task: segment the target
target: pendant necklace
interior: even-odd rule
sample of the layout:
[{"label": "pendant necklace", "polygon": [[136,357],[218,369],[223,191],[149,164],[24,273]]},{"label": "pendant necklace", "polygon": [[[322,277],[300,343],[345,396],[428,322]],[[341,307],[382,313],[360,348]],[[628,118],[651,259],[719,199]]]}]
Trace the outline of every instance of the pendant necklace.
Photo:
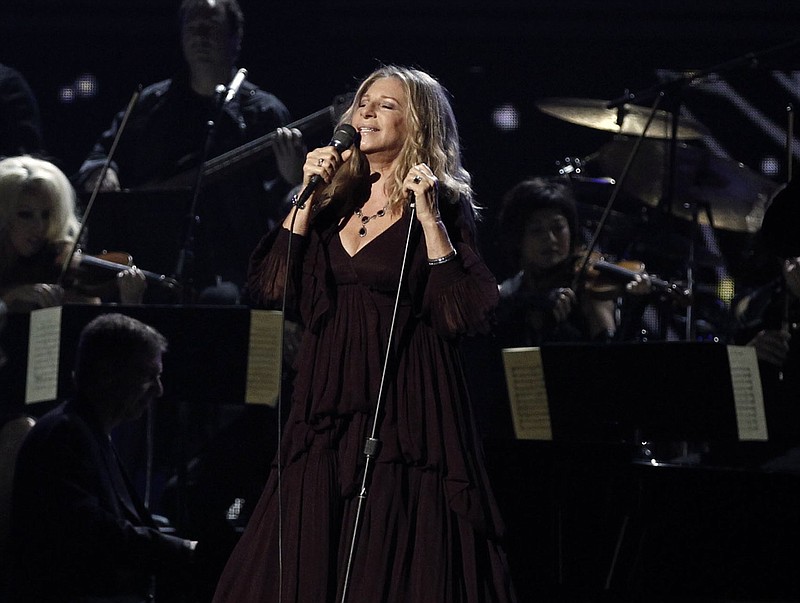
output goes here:
[{"label": "pendant necklace", "polygon": [[361,208],[355,208],[354,213],[360,220],[362,225],[359,229],[358,233],[361,238],[365,237],[367,233],[366,226],[367,223],[372,220],[384,216],[388,207],[388,201],[387,204],[381,209],[377,211],[374,215],[370,216],[364,216]]}]

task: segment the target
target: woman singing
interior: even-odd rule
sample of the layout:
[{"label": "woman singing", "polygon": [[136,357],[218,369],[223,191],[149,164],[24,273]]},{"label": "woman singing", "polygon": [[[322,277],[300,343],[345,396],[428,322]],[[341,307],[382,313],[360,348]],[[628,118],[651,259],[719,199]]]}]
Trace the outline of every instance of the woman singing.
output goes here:
[{"label": "woman singing", "polygon": [[[515,600],[499,542],[503,528],[486,476],[463,375],[457,339],[464,334],[487,331],[498,296],[497,284],[473,246],[475,211],[469,176],[461,164],[457,127],[445,90],[434,78],[420,70],[391,66],[377,70],[363,81],[341,123],[351,123],[361,137],[353,149],[339,154],[332,145],[311,151],[304,165],[304,184],[317,175],[326,183],[282,227],[266,236],[253,255],[249,283],[251,293],[264,305],[281,301],[286,286],[291,306],[305,326],[290,409],[276,466],[246,529],[221,578],[215,602],[334,602],[341,598],[352,538],[365,458],[362,451],[373,424],[384,361],[388,354],[388,370],[377,420],[380,449],[371,468],[347,582],[348,602],[503,602]],[[400,284],[403,251],[411,230],[406,276]],[[398,286],[400,300],[392,339],[389,335]],[[290,264],[286,263],[289,230],[293,231]]]}]

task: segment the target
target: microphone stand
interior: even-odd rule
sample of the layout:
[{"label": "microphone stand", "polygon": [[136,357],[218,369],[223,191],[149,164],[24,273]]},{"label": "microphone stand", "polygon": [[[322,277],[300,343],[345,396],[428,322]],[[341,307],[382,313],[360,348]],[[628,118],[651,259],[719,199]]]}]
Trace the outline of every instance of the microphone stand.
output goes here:
[{"label": "microphone stand", "polygon": [[394,304],[386,350],[373,419],[371,434],[366,438],[363,451],[365,457],[365,461],[360,489],[357,498],[356,514],[353,523],[351,539],[342,587],[340,603],[346,603],[352,567],[361,518],[361,514],[367,495],[369,478],[372,461],[380,452],[381,442],[377,437],[383,394],[392,346],[401,292],[401,288],[405,272],[412,233],[415,221],[415,200],[412,192],[409,196],[410,219],[403,254],[397,292]]},{"label": "microphone stand", "polygon": [[[195,228],[199,220],[197,209],[203,185],[203,167],[208,159],[215,139],[216,125],[223,113],[226,103],[225,94],[227,90],[226,85],[218,84],[215,89],[216,116],[206,123],[206,135],[197,171],[192,189],[190,206],[186,216],[186,222],[182,247],[179,252],[174,274],[175,280],[180,284],[182,305],[190,305],[195,301],[192,288],[195,263]],[[187,512],[186,507],[187,502],[186,497],[188,476],[186,435],[185,431],[187,410],[185,403],[179,403],[178,412],[179,462],[176,463],[176,492],[177,526],[185,526]]]},{"label": "microphone stand", "polygon": [[607,108],[616,108],[626,103],[649,102],[655,95],[665,94],[675,89],[680,89],[694,84],[710,75],[729,72],[744,66],[757,67],[762,59],[772,54],[800,45],[800,37],[788,42],[768,48],[758,52],[751,52],[746,54],[699,71],[694,71],[666,82],[660,82],[638,92],[627,91],[621,96],[608,102]]},{"label": "microphone stand", "polygon": [[192,188],[190,206],[186,216],[186,222],[182,246],[179,253],[173,277],[180,283],[182,292],[182,302],[190,305],[193,301],[192,291],[190,287],[195,265],[195,229],[200,220],[197,211],[204,178],[204,166],[208,159],[215,139],[217,123],[221,117],[227,103],[225,97],[226,87],[220,83],[215,90],[215,101],[218,106],[215,117],[206,123],[206,135],[198,167]]},{"label": "microphone stand", "polygon": [[[363,452],[366,458],[358,498],[351,539],[342,587],[340,603],[345,603],[349,586],[352,566],[363,507],[367,494],[371,462],[380,452],[381,442],[377,437],[379,418],[389,361],[401,291],[401,287],[404,277],[411,237],[415,219],[415,204],[411,194],[410,219],[404,248],[397,292],[393,309],[386,354],[383,365],[371,432],[365,441]],[[276,484],[278,495],[278,527],[279,553],[278,557],[279,571],[279,599],[282,600],[283,590],[282,527],[283,519],[282,496],[282,455],[281,451],[282,395],[282,381],[279,385],[277,406],[278,410],[278,434],[276,464],[277,469]],[[295,222],[300,205],[295,202],[290,224],[286,258],[286,272],[281,307],[282,318],[285,322],[290,264]],[[283,358],[281,354],[280,362],[282,367]]]},{"label": "microphone stand", "polygon": [[[681,93],[685,88],[705,79],[710,75],[728,72],[744,67],[756,68],[763,58],[778,52],[800,45],[800,37],[788,42],[757,52],[752,52],[702,70],[692,72],[665,82],[658,83],[638,92],[630,92],[626,90],[625,94],[608,102],[607,108],[621,108],[625,103],[646,102],[654,98],[658,99],[667,96],[672,99],[669,110],[673,115],[669,140],[669,166],[665,183],[665,193],[658,204],[663,213],[671,214],[675,191],[676,178],[678,127]],[[686,314],[687,323],[685,333],[687,340],[693,337],[694,333],[693,325],[687,324],[692,320],[693,290],[694,238],[692,238],[686,268],[688,288],[687,293],[689,301]],[[698,208],[694,207],[693,222],[699,226],[698,217]],[[627,168],[637,152],[639,140],[631,155]],[[584,268],[578,273],[582,276]],[[650,123],[649,119],[645,131]]]}]

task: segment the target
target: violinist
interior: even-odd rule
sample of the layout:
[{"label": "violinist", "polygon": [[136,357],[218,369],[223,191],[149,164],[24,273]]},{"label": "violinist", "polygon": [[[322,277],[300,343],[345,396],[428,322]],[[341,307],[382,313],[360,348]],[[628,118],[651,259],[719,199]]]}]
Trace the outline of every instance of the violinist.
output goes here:
[{"label": "violinist", "polygon": [[[583,341],[607,341],[613,339],[617,333],[616,304],[614,299],[585,295],[582,287],[573,285],[581,271],[582,257],[580,251],[576,203],[570,188],[562,182],[537,177],[520,182],[506,194],[499,221],[512,265],[517,272],[499,285],[501,300],[498,312],[499,325],[498,332],[501,342],[508,346],[526,346],[552,342]],[[646,277],[637,275],[628,283],[621,283],[621,290],[647,290]]]},{"label": "violinist", "polygon": [[782,448],[800,445],[800,336],[797,331],[800,320],[800,209],[800,183],[796,178],[776,195],[766,211],[757,240],[775,267],[777,277],[732,304],[734,319],[734,341],[754,347],[756,351],[764,396],[769,442]]},{"label": "violinist", "polygon": [[[75,241],[79,228],[79,223],[75,216],[75,193],[65,174],[51,162],[27,156],[3,158],[0,162],[0,278],[0,298],[8,307],[10,312],[26,312],[34,309],[59,305],[69,302],[100,303],[99,297],[79,290],[77,286],[69,287],[59,283],[62,266]],[[136,267],[123,267],[114,275],[115,289],[111,296],[124,303],[140,303],[146,285],[143,274]]]}]

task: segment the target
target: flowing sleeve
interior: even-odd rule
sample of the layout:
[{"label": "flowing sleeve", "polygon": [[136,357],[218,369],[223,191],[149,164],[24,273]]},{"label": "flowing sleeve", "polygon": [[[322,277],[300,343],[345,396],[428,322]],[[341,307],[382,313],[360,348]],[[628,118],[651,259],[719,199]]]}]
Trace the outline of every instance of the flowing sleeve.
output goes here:
[{"label": "flowing sleeve", "polygon": [[467,243],[455,243],[457,254],[453,260],[441,265],[430,266],[423,306],[423,312],[430,316],[431,324],[438,333],[446,338],[479,333],[486,334],[491,330],[499,295],[496,280],[483,261]]},{"label": "flowing sleeve", "polygon": [[[258,306],[273,307],[281,302],[287,282],[287,273],[292,275],[288,282],[287,302],[293,304],[297,297],[297,276],[308,246],[308,237],[295,234],[291,236],[292,251],[290,259],[289,252],[290,232],[281,226],[264,236],[252,254],[250,260],[246,285],[246,297],[252,304]],[[286,270],[290,263],[292,268]]]},{"label": "flowing sleeve", "polygon": [[429,266],[427,262],[427,252],[424,242],[419,245],[414,264],[415,269],[411,286],[422,292],[420,312],[423,318],[428,318],[432,326],[440,336],[450,339],[463,335],[486,334],[492,330],[495,320],[495,310],[499,301],[499,293],[496,279],[476,250],[473,222],[465,217],[465,211],[462,205],[451,205],[442,208],[442,216],[457,254],[455,258],[443,264]]},{"label": "flowing sleeve", "polygon": [[245,292],[246,298],[252,305],[280,310],[285,286],[288,318],[299,322],[305,327],[315,329],[330,307],[330,293],[327,283],[327,262],[325,246],[321,244],[321,235],[314,227],[307,236],[295,234],[291,236],[291,250],[289,254],[290,234],[288,230],[280,226],[265,236],[251,255]]}]

